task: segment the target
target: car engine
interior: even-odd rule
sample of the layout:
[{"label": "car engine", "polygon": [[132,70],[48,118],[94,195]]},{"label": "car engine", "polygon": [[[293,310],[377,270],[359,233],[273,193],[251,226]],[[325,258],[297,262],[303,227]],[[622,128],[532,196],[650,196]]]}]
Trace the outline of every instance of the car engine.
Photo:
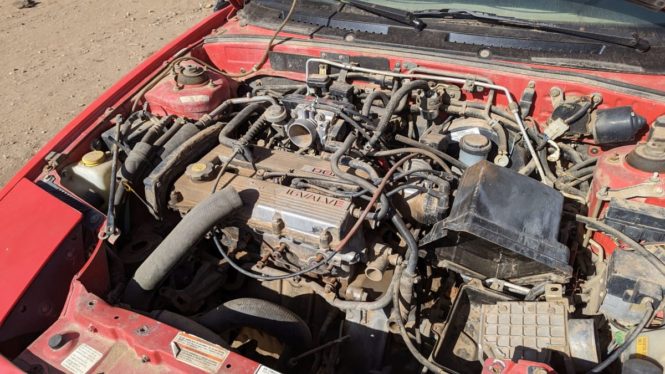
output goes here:
[{"label": "car engine", "polygon": [[[433,372],[476,372],[525,359],[562,372],[604,371],[603,361],[623,340],[630,346],[623,355],[640,354],[632,333],[656,334],[662,322],[665,251],[665,178],[665,116],[650,123],[630,106],[606,106],[600,93],[569,92],[553,85],[547,97],[536,97],[533,82],[518,93],[481,76],[464,75],[406,63],[394,69],[379,69],[334,58],[307,58],[300,74],[255,75],[238,80],[208,60],[187,55],[173,60],[132,98],[131,109],[109,121],[76,162],[58,166],[52,174],[60,187],[108,216],[100,237],[107,240],[112,289],[104,299],[201,337],[283,372],[414,372],[424,367]],[[538,99],[552,104],[545,121],[534,109]]]}]

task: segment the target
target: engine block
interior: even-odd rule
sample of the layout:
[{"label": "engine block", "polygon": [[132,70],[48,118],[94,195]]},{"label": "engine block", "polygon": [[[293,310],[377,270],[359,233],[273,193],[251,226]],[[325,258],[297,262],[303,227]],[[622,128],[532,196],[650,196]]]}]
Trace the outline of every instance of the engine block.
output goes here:
[{"label": "engine block", "polygon": [[[352,222],[351,217],[353,206],[350,199],[333,197],[282,185],[271,181],[286,174],[326,178],[334,175],[329,166],[329,162],[316,157],[300,156],[284,151],[255,147],[253,153],[256,170],[246,161],[239,159],[234,159],[229,166],[236,169],[234,173],[227,173],[219,180],[217,188],[232,186],[238,191],[244,203],[242,210],[232,217],[232,224],[248,228],[263,236],[263,240],[275,246],[287,241],[290,249],[299,248],[301,253],[297,256],[302,259],[312,255],[319,249],[326,249],[336,246],[348,231]],[[170,207],[184,214],[210,194],[217,176],[212,165],[227,161],[233,150],[221,144],[210,152],[199,161],[188,168],[188,172],[175,181]],[[210,174],[198,173],[191,170],[210,170]],[[362,175],[361,171],[345,168],[349,172],[355,172]]]}]

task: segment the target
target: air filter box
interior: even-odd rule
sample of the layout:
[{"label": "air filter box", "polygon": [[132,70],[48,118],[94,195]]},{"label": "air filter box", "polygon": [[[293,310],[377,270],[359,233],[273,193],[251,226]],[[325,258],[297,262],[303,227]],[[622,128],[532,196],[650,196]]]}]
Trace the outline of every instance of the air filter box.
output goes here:
[{"label": "air filter box", "polygon": [[482,161],[466,169],[460,184],[449,216],[432,229],[443,231],[446,238],[437,242],[436,253],[442,265],[464,274],[480,278],[499,278],[521,284],[533,284],[544,281],[564,282],[572,275],[572,268],[568,265],[569,249],[558,241],[559,230],[563,206],[563,197],[559,192],[533,179],[486,161]]}]

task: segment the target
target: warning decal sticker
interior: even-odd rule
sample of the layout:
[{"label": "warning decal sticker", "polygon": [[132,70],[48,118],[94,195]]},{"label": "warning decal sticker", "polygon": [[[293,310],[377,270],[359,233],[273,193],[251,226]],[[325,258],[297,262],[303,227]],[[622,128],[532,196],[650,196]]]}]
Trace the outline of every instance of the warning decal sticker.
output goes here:
[{"label": "warning decal sticker", "polygon": [[263,365],[260,365],[257,369],[255,373],[256,374],[281,374],[280,372]]},{"label": "warning decal sticker", "polygon": [[80,344],[77,348],[64,359],[61,364],[63,367],[73,374],[85,374],[99,362],[103,355],[102,353],[86,344]]},{"label": "warning decal sticker", "polygon": [[649,337],[644,335],[640,336],[638,336],[636,340],[636,353],[644,356],[648,355],[649,351]]},{"label": "warning decal sticker", "polygon": [[217,372],[230,352],[220,346],[184,332],[179,332],[171,342],[171,348],[174,356],[177,360],[192,366],[211,373]]}]

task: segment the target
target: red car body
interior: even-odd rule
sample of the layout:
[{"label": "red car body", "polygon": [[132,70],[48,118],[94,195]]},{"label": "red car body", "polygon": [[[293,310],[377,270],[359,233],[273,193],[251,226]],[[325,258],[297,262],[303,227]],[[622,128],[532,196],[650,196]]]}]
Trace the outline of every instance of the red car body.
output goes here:
[{"label": "red car body", "polygon": [[[110,282],[103,242],[99,239],[94,246],[84,246],[83,227],[101,227],[102,222],[85,222],[81,213],[43,189],[37,183],[49,168],[49,161],[61,154],[77,160],[83,151],[75,147],[99,132],[98,126],[102,121],[113,117],[119,108],[135,94],[138,87],[152,79],[158,70],[182,50],[197,45],[204,38],[212,34],[266,36],[274,31],[253,26],[242,26],[232,16],[242,5],[232,0],[227,7],[210,15],[142,63],[99,97],[40,150],[0,191],[0,283],[3,287],[0,298],[0,348],[6,355],[14,355],[23,367],[42,368],[48,372],[76,368],[82,372],[94,367],[96,372],[118,373],[129,372],[201,372],[267,373],[271,370],[234,352],[209,354],[209,361],[201,362],[199,369],[175,359],[173,341],[180,331],[144,315],[109,305],[97,295],[108,291]],[[665,87],[665,76],[619,73],[523,64],[517,64],[512,68],[496,68],[491,65],[460,65],[450,59],[409,55],[407,51],[384,51],[359,46],[351,49],[336,45],[334,41],[312,40],[293,34],[291,44],[274,46],[273,51],[303,54],[318,58],[323,51],[359,56],[384,55],[392,66],[406,58],[423,66],[459,73],[479,73],[519,93],[534,79],[538,93],[546,94],[553,87],[563,87],[568,94],[596,92],[603,95],[603,107],[630,105],[651,123],[662,113],[665,103],[656,96],[638,91],[640,86]],[[232,72],[249,70],[266,49],[263,41],[206,44],[204,49],[210,61]],[[551,111],[544,101],[538,101],[534,111],[537,121],[544,122]],[[52,340],[60,333],[76,337],[62,349],[54,350],[48,346],[59,343]],[[0,356],[0,373],[20,372],[12,362]],[[645,178],[643,173],[630,173],[620,176],[620,183]],[[603,81],[621,81],[633,87],[622,90],[615,90]],[[509,364],[513,372],[529,372],[529,363]],[[62,363],[78,349],[78,361],[65,368]],[[287,78],[302,79],[302,73],[279,73]],[[606,151],[601,147],[593,147],[589,150],[596,155]],[[518,69],[531,69],[531,77],[519,74]],[[653,199],[651,203],[665,207],[665,199]],[[93,348],[92,353],[79,349],[83,344]],[[272,71],[269,62],[261,69],[264,73]],[[574,77],[557,75],[561,73],[575,73]],[[505,105],[505,98],[498,98],[498,104]],[[547,365],[533,364],[548,370]],[[102,352],[98,358],[94,352]]]}]

